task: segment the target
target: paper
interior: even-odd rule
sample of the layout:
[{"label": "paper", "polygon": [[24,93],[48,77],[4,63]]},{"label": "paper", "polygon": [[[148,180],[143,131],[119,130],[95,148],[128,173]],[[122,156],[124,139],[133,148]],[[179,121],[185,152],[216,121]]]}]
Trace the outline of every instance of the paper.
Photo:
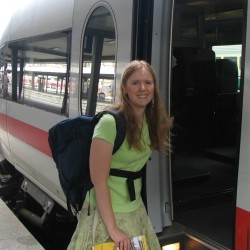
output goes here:
[{"label": "paper", "polygon": [[[130,240],[131,242],[131,250],[148,250],[146,239],[147,238],[143,235],[139,236],[132,237]],[[92,250],[114,250],[114,242],[105,242],[107,243],[98,244],[92,247]],[[118,247],[117,250],[119,249]]]}]

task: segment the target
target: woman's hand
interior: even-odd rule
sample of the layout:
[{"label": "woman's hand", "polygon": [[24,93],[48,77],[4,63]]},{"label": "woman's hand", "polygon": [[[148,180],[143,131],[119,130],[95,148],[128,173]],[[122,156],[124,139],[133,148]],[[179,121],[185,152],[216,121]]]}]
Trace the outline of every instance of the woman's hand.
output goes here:
[{"label": "woman's hand", "polygon": [[130,240],[127,234],[121,230],[117,227],[115,227],[109,230],[109,232],[110,237],[111,237],[115,244],[115,250],[129,250],[131,249],[131,245]]}]

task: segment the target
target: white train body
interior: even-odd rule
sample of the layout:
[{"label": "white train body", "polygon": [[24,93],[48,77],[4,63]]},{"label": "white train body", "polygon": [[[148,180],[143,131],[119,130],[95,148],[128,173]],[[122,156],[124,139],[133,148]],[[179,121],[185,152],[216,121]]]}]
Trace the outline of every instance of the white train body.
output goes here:
[{"label": "white train body", "polygon": [[[16,167],[16,169],[33,182],[53,199],[61,205],[65,206],[65,199],[58,180],[58,173],[55,167],[48,144],[47,130],[54,124],[65,117],[34,108],[1,99],[1,126],[1,152],[4,157]],[[60,1],[59,6],[57,2],[45,1],[38,3],[34,1],[30,3],[34,6],[26,6],[13,15],[8,28],[1,38],[2,44],[14,40],[18,40],[26,37],[30,37],[42,34],[54,32],[60,30],[67,30],[72,28],[72,17],[74,1]],[[56,12],[65,14],[55,17]],[[45,11],[47,14],[46,18],[44,15]],[[31,9],[35,11],[29,11]]]}]

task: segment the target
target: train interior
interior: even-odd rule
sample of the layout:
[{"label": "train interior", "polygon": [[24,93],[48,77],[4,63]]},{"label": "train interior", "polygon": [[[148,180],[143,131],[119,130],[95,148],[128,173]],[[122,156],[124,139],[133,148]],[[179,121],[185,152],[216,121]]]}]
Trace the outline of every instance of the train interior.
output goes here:
[{"label": "train interior", "polygon": [[175,0],[172,53],[171,110],[171,114],[174,118],[174,127],[172,131],[172,141],[173,149],[171,160],[174,212],[174,221],[181,224],[189,231],[206,238],[207,241],[215,242],[228,249],[234,249],[234,228],[238,164],[241,118],[241,96],[243,87],[242,52],[244,47],[245,9],[246,1],[242,0],[213,0],[207,1]]}]

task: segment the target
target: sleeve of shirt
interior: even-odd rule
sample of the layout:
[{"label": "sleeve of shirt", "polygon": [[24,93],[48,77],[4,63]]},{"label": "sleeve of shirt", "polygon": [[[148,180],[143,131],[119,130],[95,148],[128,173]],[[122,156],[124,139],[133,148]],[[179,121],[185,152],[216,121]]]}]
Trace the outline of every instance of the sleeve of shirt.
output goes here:
[{"label": "sleeve of shirt", "polygon": [[104,114],[106,115],[103,115],[98,123],[95,127],[93,135],[93,138],[99,138],[104,140],[114,145],[114,143],[116,135],[116,127],[115,120],[113,116],[109,114]]}]

